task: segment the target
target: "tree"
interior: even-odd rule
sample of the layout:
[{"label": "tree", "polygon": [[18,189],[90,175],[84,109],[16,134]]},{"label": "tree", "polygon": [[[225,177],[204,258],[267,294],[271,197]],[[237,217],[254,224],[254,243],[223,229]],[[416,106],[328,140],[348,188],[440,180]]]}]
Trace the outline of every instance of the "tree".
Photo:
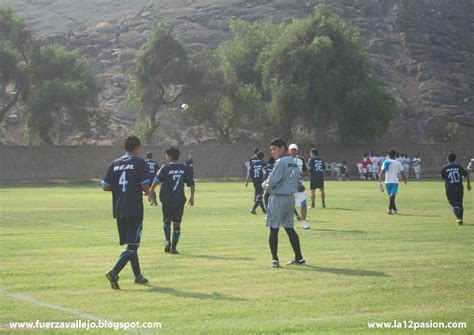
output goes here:
[{"label": "tree", "polygon": [[275,134],[291,139],[293,120],[299,119],[310,128],[317,127],[323,129],[330,124],[336,123],[340,140],[346,142],[358,139],[369,140],[379,135],[385,130],[396,111],[394,99],[384,90],[379,80],[370,75],[370,62],[364,47],[364,41],[359,31],[349,25],[338,16],[330,15],[323,6],[318,6],[310,17],[293,21],[270,47],[261,54],[263,86],[270,95],[268,110]]},{"label": "tree", "polygon": [[59,141],[63,131],[68,127],[74,131],[88,132],[95,114],[95,108],[99,89],[96,83],[94,75],[88,62],[81,58],[77,51],[69,51],[59,45],[39,46],[32,56],[29,68],[29,89],[22,94],[22,101],[25,107],[24,116],[28,142],[33,143],[43,143],[51,145]]},{"label": "tree", "polygon": [[176,103],[183,93],[182,85],[183,85],[188,68],[188,63],[187,54],[183,46],[174,37],[169,26],[165,24],[160,24],[155,27],[145,43],[140,50],[135,60],[135,64],[132,73],[132,79],[128,89],[128,105],[134,109],[136,114],[138,131],[143,137],[146,143],[151,143],[153,135],[160,123],[156,119],[156,113],[160,108]]}]

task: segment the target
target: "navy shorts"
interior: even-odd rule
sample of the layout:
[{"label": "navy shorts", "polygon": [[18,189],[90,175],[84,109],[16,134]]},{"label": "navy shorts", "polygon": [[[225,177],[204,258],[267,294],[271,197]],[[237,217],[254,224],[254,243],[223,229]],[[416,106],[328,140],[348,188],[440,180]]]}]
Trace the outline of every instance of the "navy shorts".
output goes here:
[{"label": "navy shorts", "polygon": [[317,180],[311,180],[310,184],[310,188],[311,190],[320,189],[324,188],[324,179],[321,179]]},{"label": "navy shorts", "polygon": [[181,223],[184,211],[185,203],[185,202],[180,203],[172,202],[166,202],[162,204],[163,221],[164,223],[168,222]]},{"label": "navy shorts", "polygon": [[119,241],[120,245],[129,244],[139,245],[141,240],[142,229],[143,223],[143,218],[131,217],[133,218],[127,218],[117,219],[117,225],[119,236]]},{"label": "navy shorts", "polygon": [[263,187],[262,186],[263,181],[256,181],[258,182],[253,182],[255,191],[255,195],[263,195],[264,191]]},{"label": "navy shorts", "polygon": [[461,190],[453,191],[448,191],[446,194],[447,198],[449,202],[452,207],[462,207],[463,199],[463,189],[459,189]]}]

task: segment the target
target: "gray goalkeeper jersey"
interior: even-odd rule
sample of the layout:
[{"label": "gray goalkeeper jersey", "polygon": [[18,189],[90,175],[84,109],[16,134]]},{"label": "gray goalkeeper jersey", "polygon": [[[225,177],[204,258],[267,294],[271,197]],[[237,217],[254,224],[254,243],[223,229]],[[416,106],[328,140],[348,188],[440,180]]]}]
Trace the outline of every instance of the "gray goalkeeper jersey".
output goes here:
[{"label": "gray goalkeeper jersey", "polygon": [[297,165],[291,156],[284,156],[276,161],[274,168],[272,172],[269,176],[267,180],[263,184],[264,188],[268,191],[273,195],[292,195],[297,192],[298,186],[298,182],[300,178],[300,173],[299,169]]}]

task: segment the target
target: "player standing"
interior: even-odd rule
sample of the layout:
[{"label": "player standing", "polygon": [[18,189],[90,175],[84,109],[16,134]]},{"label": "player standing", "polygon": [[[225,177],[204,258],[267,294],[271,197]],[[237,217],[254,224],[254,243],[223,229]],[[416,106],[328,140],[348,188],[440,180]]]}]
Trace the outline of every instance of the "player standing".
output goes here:
[{"label": "player standing", "polygon": [[325,163],[320,157],[317,149],[313,148],[310,152],[310,159],[308,163],[310,174],[310,179],[311,201],[311,208],[315,208],[315,194],[316,188],[320,190],[322,205],[323,208],[325,208],[325,202],[324,179]]},{"label": "player standing", "polygon": [[190,150],[184,164],[185,164],[186,168],[187,167],[190,174],[193,179],[194,179],[194,167],[193,152],[191,151]]},{"label": "player standing", "polygon": [[[273,170],[275,162],[275,159],[272,155],[268,160],[267,164],[263,169],[263,178],[264,180],[268,179],[269,176]],[[265,191],[264,192],[264,204],[266,211],[268,208],[268,201],[270,194],[269,192]]]},{"label": "player standing", "polygon": [[[303,177],[307,175],[308,169],[304,160],[301,156],[298,155],[298,146],[295,144],[290,144],[289,148],[291,156],[292,156],[294,161],[300,170],[301,179],[298,188],[297,192],[295,194],[295,198],[296,206],[301,208],[301,225],[303,229],[310,229],[310,225],[306,222],[307,214],[307,201],[305,189],[303,182]],[[297,211],[294,213],[298,216]]]},{"label": "player standing", "polygon": [[263,195],[264,191],[262,187],[262,182],[264,181],[263,174],[263,169],[267,164],[263,161],[264,155],[260,150],[257,154],[257,159],[251,164],[250,169],[245,182],[245,187],[247,187],[249,179],[252,179],[254,186],[254,204],[249,213],[256,215],[256,209],[259,205],[265,214],[266,212],[263,201]]},{"label": "player standing", "polygon": [[[158,163],[152,159],[153,156],[151,152],[147,152],[146,157],[147,158],[145,162],[146,162],[147,167],[148,177],[150,181],[150,186],[153,180],[160,167]],[[150,205],[155,206],[157,206],[157,201],[156,192],[151,192],[151,196],[149,197],[150,201]]]},{"label": "player standing", "polygon": [[143,217],[143,197],[142,192],[148,193],[149,189],[145,161],[138,157],[140,146],[140,140],[135,136],[128,136],[124,143],[126,154],[112,162],[108,169],[105,178],[100,182],[104,191],[112,191],[113,216],[116,220],[119,234],[119,241],[120,245],[127,245],[126,249],[121,253],[114,267],[106,273],[106,277],[110,282],[112,289],[120,289],[118,282],[120,277],[118,275],[125,266],[130,261],[135,277],[135,283],[141,284],[145,284],[149,281],[142,276],[139,263],[138,250],[140,243],[142,231]]},{"label": "player standing", "polygon": [[412,162],[412,166],[417,180],[420,180],[421,174],[421,161],[420,154],[416,154],[415,158],[413,158]]},{"label": "player standing", "polygon": [[462,177],[466,178],[467,184],[467,190],[471,191],[470,177],[469,173],[460,165],[455,163],[456,159],[455,153],[451,152],[447,156],[448,164],[443,167],[441,171],[441,176],[445,183],[446,195],[449,202],[457,219],[457,223],[462,226],[463,222],[463,199],[464,189],[462,181]]},{"label": "player standing", "polygon": [[268,204],[268,210],[267,214],[266,225],[270,228],[269,243],[272,256],[272,267],[276,268],[280,267],[278,255],[278,235],[280,227],[285,228],[295,255],[294,259],[287,263],[288,265],[295,264],[300,265],[305,263],[301,251],[299,238],[294,228],[294,221],[293,212],[295,205],[295,199],[294,195],[297,191],[300,178],[300,171],[293,158],[288,156],[287,143],[279,138],[271,140],[271,152],[276,161],[273,171],[262,185],[267,192],[271,193]]},{"label": "player standing", "polygon": [[386,214],[393,215],[397,213],[397,208],[395,202],[395,198],[398,191],[399,181],[399,174],[401,174],[406,185],[407,181],[406,177],[403,171],[403,167],[401,163],[396,159],[396,152],[392,149],[389,153],[389,159],[385,160],[382,166],[381,172],[379,178],[379,183],[383,193],[382,183],[382,179],[385,174],[385,182],[387,193],[389,196],[389,207]]},{"label": "player standing", "polygon": [[[166,159],[167,163],[161,167],[153,181],[150,191],[154,191],[158,184],[161,184],[159,197],[162,204],[163,222],[163,226],[166,242],[164,250],[167,253],[178,254],[177,247],[181,232],[180,228],[184,211],[184,207],[186,203],[186,198],[184,188],[185,182],[191,191],[190,198],[188,204],[193,207],[194,203],[195,183],[187,167],[183,164],[178,163],[180,153],[179,148],[171,147],[166,150]],[[171,224],[173,224],[173,237],[171,241]]]}]

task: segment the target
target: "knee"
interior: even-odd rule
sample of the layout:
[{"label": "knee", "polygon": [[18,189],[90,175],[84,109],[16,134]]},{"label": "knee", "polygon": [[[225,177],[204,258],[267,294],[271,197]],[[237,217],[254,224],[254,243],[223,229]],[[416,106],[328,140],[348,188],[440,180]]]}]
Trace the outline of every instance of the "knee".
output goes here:
[{"label": "knee", "polygon": [[173,228],[175,232],[181,231],[180,230],[180,223],[173,223]]}]

